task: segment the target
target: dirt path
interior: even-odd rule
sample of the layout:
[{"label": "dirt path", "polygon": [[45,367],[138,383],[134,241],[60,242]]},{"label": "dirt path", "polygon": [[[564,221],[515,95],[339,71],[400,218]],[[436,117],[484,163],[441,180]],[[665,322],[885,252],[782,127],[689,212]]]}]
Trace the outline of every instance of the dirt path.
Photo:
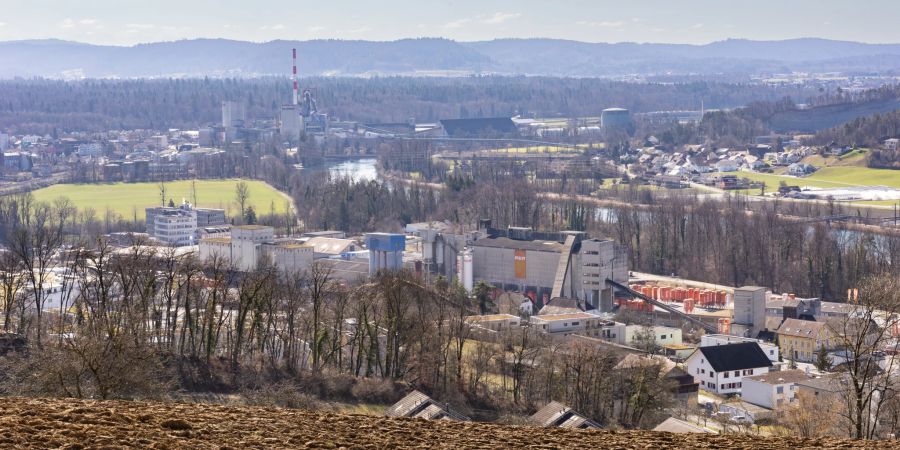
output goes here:
[{"label": "dirt path", "polygon": [[[272,448],[459,449],[466,448],[616,449],[658,448],[733,449],[874,448],[873,443],[819,439],[766,438],[737,435],[681,434],[629,431],[624,432],[526,428],[466,422],[434,421],[383,418],[359,415],[341,415],[272,408],[235,407],[203,404],[0,398],[0,448],[194,448],[241,449]],[[877,448],[900,448],[891,442],[879,442]]]}]

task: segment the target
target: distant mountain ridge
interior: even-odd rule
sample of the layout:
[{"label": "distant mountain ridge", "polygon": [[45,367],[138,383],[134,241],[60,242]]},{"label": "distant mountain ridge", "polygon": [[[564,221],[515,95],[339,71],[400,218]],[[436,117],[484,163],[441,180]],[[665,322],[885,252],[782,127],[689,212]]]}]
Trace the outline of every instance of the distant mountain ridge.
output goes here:
[{"label": "distant mountain ridge", "polygon": [[240,77],[287,75],[290,67],[290,49],[297,47],[301,74],[306,75],[360,76],[478,74],[570,76],[579,77],[673,74],[693,74],[698,75],[775,73],[793,71],[828,71],[852,73],[900,73],[900,44],[875,44],[808,38],[777,41],[757,41],[733,39],[702,45],[675,44],[595,43],[553,39],[503,39],[475,42],[460,42],[439,38],[420,38],[381,42],[345,40],[277,41],[259,43],[220,39],[199,39],[143,44],[128,47],[96,45],[50,39],[0,42],[0,78],[27,77],[70,77],[105,78],[233,76]]}]

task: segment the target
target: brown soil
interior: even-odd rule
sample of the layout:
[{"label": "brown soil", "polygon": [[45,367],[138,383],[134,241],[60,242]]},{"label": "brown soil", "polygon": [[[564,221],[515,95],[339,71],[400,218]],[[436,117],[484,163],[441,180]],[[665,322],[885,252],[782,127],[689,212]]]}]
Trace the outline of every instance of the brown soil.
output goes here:
[{"label": "brown soil", "polygon": [[257,448],[453,448],[538,448],[542,449],[583,448],[713,448],[718,449],[883,448],[892,446],[886,442],[860,442],[818,439],[759,438],[746,436],[690,435],[632,431],[624,432],[545,429],[456,422],[395,419],[356,415],[340,415],[271,408],[237,407],[203,404],[0,398],[0,448],[221,448],[242,449]]}]

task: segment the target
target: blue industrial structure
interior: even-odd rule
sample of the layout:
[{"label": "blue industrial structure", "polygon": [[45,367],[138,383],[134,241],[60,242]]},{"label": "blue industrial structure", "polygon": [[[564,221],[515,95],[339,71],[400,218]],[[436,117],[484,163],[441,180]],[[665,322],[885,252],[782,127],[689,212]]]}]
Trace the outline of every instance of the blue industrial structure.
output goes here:
[{"label": "blue industrial structure", "polygon": [[366,245],[369,251],[369,275],[372,276],[383,270],[392,271],[397,271],[402,269],[402,257],[406,242],[406,238],[404,234],[381,233],[370,233],[366,235]]}]

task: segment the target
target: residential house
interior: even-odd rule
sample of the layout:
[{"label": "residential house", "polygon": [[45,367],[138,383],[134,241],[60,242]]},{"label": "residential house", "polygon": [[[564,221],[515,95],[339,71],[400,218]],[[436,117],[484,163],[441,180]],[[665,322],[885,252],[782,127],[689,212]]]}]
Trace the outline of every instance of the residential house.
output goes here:
[{"label": "residential house", "polygon": [[385,417],[394,417],[419,418],[429,420],[448,420],[469,421],[469,418],[453,409],[447,404],[439,402],[416,390],[415,390],[390,407],[385,413]]},{"label": "residential house", "polygon": [[695,351],[697,347],[692,345],[680,344],[668,344],[662,346],[663,350],[663,354],[667,357],[679,361],[683,361],[687,358]]},{"label": "residential house", "polygon": [[810,380],[815,377],[802,370],[788,370],[771,372],[760,375],[745,377],[742,385],[741,396],[742,400],[770,409],[776,409],[786,406],[795,400],[798,382]]},{"label": "residential house", "polygon": [[795,395],[806,395],[819,401],[828,402],[840,402],[843,396],[851,387],[848,375],[845,373],[835,373],[796,382],[797,389]]},{"label": "residential house", "polygon": [[729,415],[734,419],[738,417],[742,417],[750,423],[754,423],[761,419],[773,418],[775,414],[773,410],[756,405],[740,399],[736,399],[719,404],[719,412]]},{"label": "residential house", "polygon": [[815,172],[816,168],[810,164],[800,163],[793,163],[788,166],[788,174],[795,176],[804,176]]},{"label": "residential house", "polygon": [[655,427],[652,431],[660,432],[681,433],[712,433],[714,432],[706,429],[682,420],[670,417]]},{"label": "residential house", "polygon": [[660,326],[626,325],[622,325],[618,330],[616,342],[623,345],[634,346],[638,344],[641,339],[652,338],[656,345],[661,346],[682,344],[682,330],[679,328]]},{"label": "residential house", "polygon": [[897,150],[900,146],[900,139],[896,138],[891,138],[884,141],[884,148],[887,150]]},{"label": "residential house", "polygon": [[726,345],[718,345],[698,348],[687,360],[688,373],[694,377],[695,381],[708,391],[719,394],[737,394],[741,391],[743,377],[768,373],[772,367],[772,363],[757,343],[753,342],[745,342]]},{"label": "residential house", "polygon": [[770,168],[770,165],[760,159],[756,159],[755,161],[748,163],[746,167],[751,171],[757,171],[764,170]]},{"label": "residential house", "polygon": [[700,347],[705,347],[717,345],[727,345],[737,343],[750,342],[757,343],[767,356],[769,360],[774,363],[779,361],[779,349],[777,345],[760,340],[746,337],[737,336],[722,334],[708,334],[701,337]]},{"label": "residential house", "polygon": [[776,332],[781,353],[785,359],[803,362],[813,362],[816,358],[817,351],[823,346],[826,350],[832,349],[834,340],[831,336],[827,323],[823,321],[812,321],[789,318],[784,320]]},{"label": "residential house", "polygon": [[530,317],[531,324],[539,330],[546,333],[561,335],[570,335],[574,333],[585,334],[591,336],[594,330],[599,330],[603,324],[609,322],[598,316],[588,313],[580,312],[578,313],[539,315]]},{"label": "residential house", "polygon": [[539,410],[529,419],[537,426],[579,429],[601,429],[600,425],[592,420],[561,403],[554,401],[549,403]]},{"label": "residential house", "polygon": [[481,328],[497,332],[501,332],[508,331],[514,327],[518,327],[521,321],[521,317],[509,314],[494,314],[492,315],[483,315],[469,316],[465,318],[465,322],[469,325],[473,327]]},{"label": "residential house", "polygon": [[659,377],[669,382],[672,394],[681,402],[688,405],[696,405],[699,388],[699,385],[692,376],[674,362],[664,356],[658,355],[650,355],[628,354],[613,368],[617,371],[631,371],[647,369],[659,370]]},{"label": "residential house", "polygon": [[734,172],[738,170],[741,164],[737,161],[729,159],[724,159],[715,163],[714,165],[718,172]]}]

